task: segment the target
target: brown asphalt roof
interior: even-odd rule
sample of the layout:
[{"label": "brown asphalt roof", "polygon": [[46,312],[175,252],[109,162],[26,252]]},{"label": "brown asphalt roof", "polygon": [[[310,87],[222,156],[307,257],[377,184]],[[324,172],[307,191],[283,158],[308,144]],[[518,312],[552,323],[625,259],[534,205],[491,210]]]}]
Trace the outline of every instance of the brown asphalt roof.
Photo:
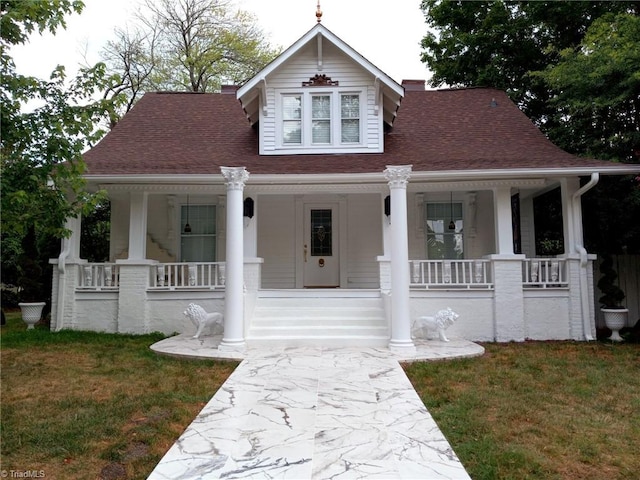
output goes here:
[{"label": "brown asphalt roof", "polygon": [[389,165],[413,164],[413,171],[431,171],[477,169],[548,168],[603,166],[605,162],[577,157],[561,150],[547,139],[501,90],[478,88],[470,89],[427,91],[407,91],[401,105],[392,131],[385,136],[385,153],[377,154],[292,155],[262,156],[258,155],[258,133],[251,128],[234,94],[147,93],[98,144],[85,154],[89,175],[194,174],[220,174],[220,166],[244,166],[252,174],[380,173]]}]

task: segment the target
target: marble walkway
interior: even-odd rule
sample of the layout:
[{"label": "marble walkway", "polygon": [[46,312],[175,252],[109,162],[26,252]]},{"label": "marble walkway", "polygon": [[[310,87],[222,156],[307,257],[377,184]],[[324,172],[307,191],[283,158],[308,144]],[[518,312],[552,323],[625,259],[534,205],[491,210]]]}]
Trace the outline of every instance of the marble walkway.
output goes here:
[{"label": "marble walkway", "polygon": [[248,349],[243,355],[223,354],[216,348],[219,338],[207,337],[198,340],[185,336],[176,336],[155,344],[152,349],[159,353],[192,357],[233,358],[244,360],[199,414],[149,476],[151,480],[252,478],[261,479],[354,479],[358,478],[413,479],[470,479],[467,473],[408,380],[398,362],[482,355],[484,348],[468,341],[451,339],[448,343],[432,341],[418,345],[415,354],[400,355],[383,348],[325,348],[303,347],[260,349]]}]

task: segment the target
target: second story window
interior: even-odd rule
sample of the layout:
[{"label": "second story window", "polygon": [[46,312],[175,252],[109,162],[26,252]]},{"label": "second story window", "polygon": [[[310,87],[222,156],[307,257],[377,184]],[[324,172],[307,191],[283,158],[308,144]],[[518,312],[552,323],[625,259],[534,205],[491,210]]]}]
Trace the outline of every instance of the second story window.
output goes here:
[{"label": "second story window", "polygon": [[283,136],[283,144],[301,144],[302,140],[302,95],[285,95],[282,99]]},{"label": "second story window", "polygon": [[331,97],[328,95],[314,95],[311,97],[312,103],[312,144],[331,144]]},{"label": "second story window", "polygon": [[280,109],[277,113],[280,145],[285,148],[296,147],[312,149],[320,147],[349,147],[361,145],[363,136],[361,119],[363,115],[362,111],[363,105],[362,99],[363,91],[339,91],[338,88],[320,89],[313,88],[299,92],[280,92]]},{"label": "second story window", "polygon": [[344,143],[360,143],[360,95],[346,94],[341,96],[341,141]]}]

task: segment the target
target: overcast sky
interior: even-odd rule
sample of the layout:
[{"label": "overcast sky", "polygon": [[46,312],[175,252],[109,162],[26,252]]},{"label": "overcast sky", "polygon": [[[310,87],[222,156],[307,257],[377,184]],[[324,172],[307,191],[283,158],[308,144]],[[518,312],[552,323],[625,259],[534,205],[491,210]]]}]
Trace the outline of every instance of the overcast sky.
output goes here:
[{"label": "overcast sky", "polygon": [[[403,79],[428,79],[430,75],[425,65],[420,62],[420,41],[427,31],[419,0],[320,0],[323,13],[322,24],[366,58],[399,83]],[[68,30],[59,32],[56,36],[35,34],[31,38],[29,44],[12,50],[18,72],[46,78],[57,64],[65,65],[71,74],[86,55],[88,63],[93,64],[99,61],[99,52],[108,40],[112,40],[114,27],[124,27],[131,18],[136,6],[136,0],[84,0],[85,8],[82,14],[67,17]],[[234,0],[239,7],[254,14],[259,25],[263,29],[272,45],[288,47],[316,24],[315,12],[317,0]]]}]

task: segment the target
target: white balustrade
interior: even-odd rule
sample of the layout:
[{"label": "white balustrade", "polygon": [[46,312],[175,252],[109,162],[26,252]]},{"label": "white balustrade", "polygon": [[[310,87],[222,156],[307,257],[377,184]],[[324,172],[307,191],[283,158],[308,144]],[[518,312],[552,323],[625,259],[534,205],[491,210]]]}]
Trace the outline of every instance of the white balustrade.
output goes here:
[{"label": "white balustrade", "polygon": [[410,262],[411,266],[411,287],[416,287],[430,289],[436,288],[489,289],[493,288],[491,277],[489,260],[477,260],[414,260]]},{"label": "white balustrade", "polygon": [[78,288],[84,290],[92,290],[96,291],[107,290],[113,291],[119,289],[119,274],[118,265],[111,263],[89,263],[78,266],[80,271]]},{"label": "white balustrade", "polygon": [[165,290],[211,289],[224,289],[225,279],[224,263],[216,262],[208,262],[206,263],[166,263],[158,264],[152,267],[152,273],[150,276],[150,289]]},{"label": "white balustrade", "polygon": [[561,288],[568,287],[568,282],[566,274],[567,270],[567,263],[565,259],[549,258],[531,258],[523,261],[523,286],[526,288]]}]

